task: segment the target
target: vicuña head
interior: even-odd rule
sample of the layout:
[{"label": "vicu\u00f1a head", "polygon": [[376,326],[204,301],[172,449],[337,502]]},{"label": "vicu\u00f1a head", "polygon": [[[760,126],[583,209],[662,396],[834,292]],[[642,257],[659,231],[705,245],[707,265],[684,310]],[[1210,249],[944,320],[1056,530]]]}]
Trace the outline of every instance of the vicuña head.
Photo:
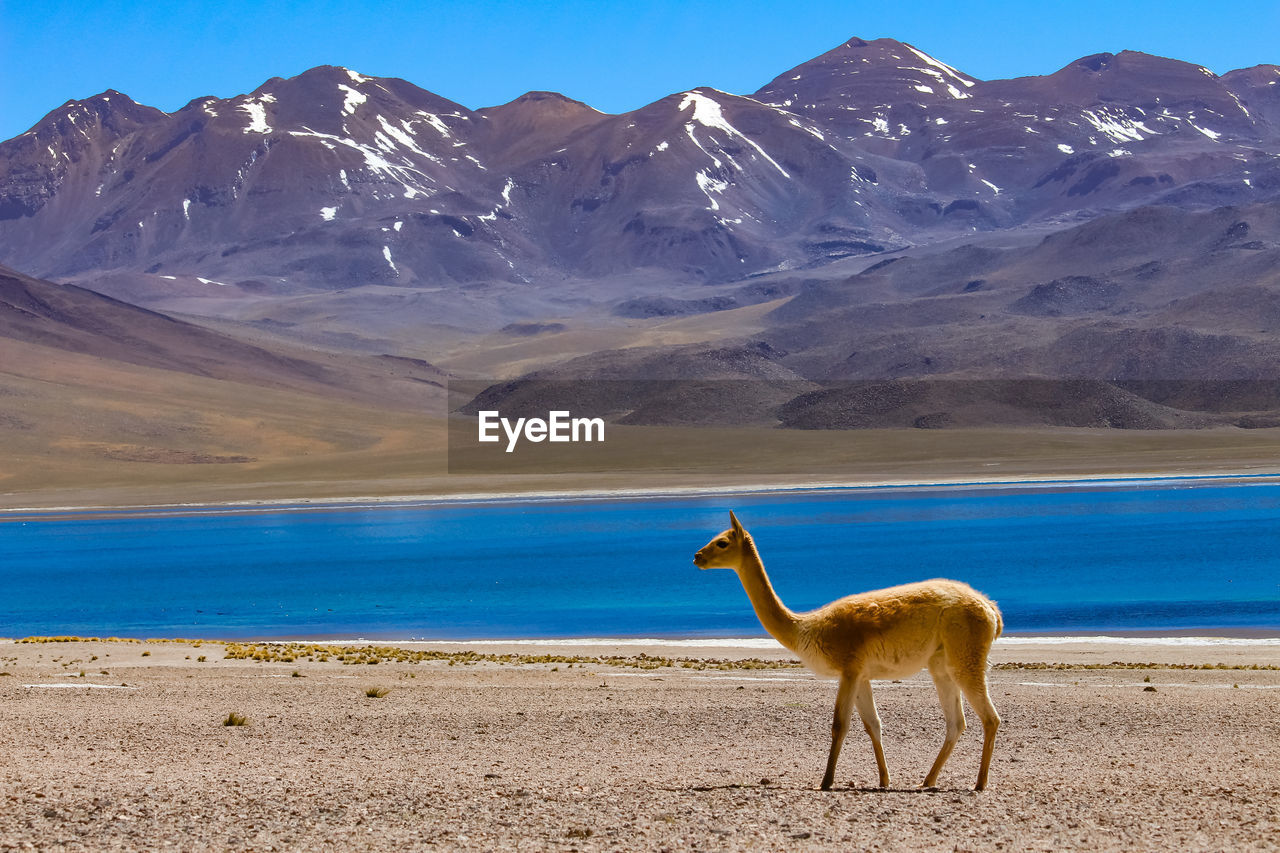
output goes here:
[{"label": "vicu\u00f1a head", "polygon": [[962,696],[966,697],[983,723],[984,739],[976,790],[985,789],[999,718],[988,694],[986,679],[987,658],[992,643],[1002,630],[1002,618],[995,603],[966,584],[952,580],[935,579],[844,597],[813,611],[795,614],[780,602],[769,581],[752,538],[731,511],[731,526],[696,553],[693,561],[700,569],[729,568],[736,571],[763,627],[817,674],[839,678],[830,752],[821,787],[828,790],[834,781],[835,767],[855,706],[872,741],[881,787],[889,787],[889,775],[881,743],[881,726],[871,691],[871,679],[903,679],[927,667],[937,690],[946,723],[946,734],[940,751],[922,785],[932,787],[965,727]]},{"label": "vicu\u00f1a head", "polygon": [[715,538],[694,555],[694,564],[701,569],[736,569],[742,564],[744,547],[748,537],[735,515],[730,512],[732,526]]}]

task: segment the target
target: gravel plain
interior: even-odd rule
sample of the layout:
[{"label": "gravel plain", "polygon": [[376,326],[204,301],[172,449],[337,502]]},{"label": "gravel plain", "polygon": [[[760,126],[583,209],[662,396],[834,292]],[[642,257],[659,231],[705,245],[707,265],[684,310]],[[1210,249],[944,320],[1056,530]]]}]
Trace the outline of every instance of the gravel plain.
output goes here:
[{"label": "gravel plain", "polygon": [[[0,850],[1002,850],[1280,850],[1280,672],[1277,648],[1015,645],[993,652],[992,697],[1003,718],[988,791],[973,793],[981,736],[975,716],[934,791],[916,790],[943,737],[942,714],[927,676],[875,685],[893,786],[878,791],[869,741],[856,725],[843,752],[835,791],[817,791],[828,744],[834,685],[784,663],[786,653],[728,649],[463,647],[417,662],[397,653],[364,653],[365,664],[275,650],[264,660],[226,658],[230,646],[212,642],[94,642],[0,643]],[[513,650],[546,659],[496,661],[484,656]],[[664,666],[662,654],[703,659]],[[1095,668],[1117,660],[1154,667]],[[233,711],[248,719],[244,726],[223,725]],[[1232,669],[1170,668],[1222,662]]]}]

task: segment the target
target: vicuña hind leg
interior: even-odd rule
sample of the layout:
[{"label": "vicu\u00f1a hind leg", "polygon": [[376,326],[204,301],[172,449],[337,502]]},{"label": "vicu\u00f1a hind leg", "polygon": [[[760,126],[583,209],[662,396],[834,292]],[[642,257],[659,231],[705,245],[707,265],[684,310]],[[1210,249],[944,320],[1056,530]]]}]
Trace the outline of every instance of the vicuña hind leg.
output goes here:
[{"label": "vicu\u00f1a hind leg", "polygon": [[929,669],[937,691],[946,723],[946,733],[944,741],[936,759],[922,783],[922,787],[935,787],[939,775],[966,726],[960,688],[948,672],[940,656],[936,656],[929,664]]},{"label": "vicu\u00f1a hind leg", "polygon": [[867,732],[871,739],[878,768],[880,788],[889,788],[890,778],[881,743],[881,722],[876,709],[869,679],[859,679],[854,694],[854,702]]},{"label": "vicu\u00f1a hind leg", "polygon": [[849,729],[853,708],[854,680],[846,677],[841,679],[838,690],[832,729],[832,741],[827,764],[821,785],[821,790],[829,790],[833,784],[836,766],[843,742]]},{"label": "vicu\u00f1a hind leg", "polygon": [[985,789],[996,736],[1000,723],[1000,718],[989,697],[986,681],[985,669],[981,669],[974,673],[968,673],[958,678],[961,689],[982,722],[984,737],[982,755],[975,790],[980,791]]},{"label": "vicu\u00f1a hind leg", "polygon": [[992,615],[984,611],[957,608],[948,611],[944,618],[944,644],[947,669],[982,722],[984,738],[982,756],[975,790],[981,791],[986,787],[989,768],[1000,719],[989,697],[986,678],[988,655],[995,635],[996,625]]}]

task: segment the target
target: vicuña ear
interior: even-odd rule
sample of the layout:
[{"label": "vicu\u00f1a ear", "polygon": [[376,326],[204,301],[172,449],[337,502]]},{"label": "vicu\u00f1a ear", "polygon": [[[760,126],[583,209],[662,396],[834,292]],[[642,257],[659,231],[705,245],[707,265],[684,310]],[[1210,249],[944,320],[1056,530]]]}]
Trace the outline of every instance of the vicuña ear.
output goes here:
[{"label": "vicu\u00f1a ear", "polygon": [[730,516],[732,528],[734,532],[741,536],[744,532],[743,528],[733,511],[730,511]]}]

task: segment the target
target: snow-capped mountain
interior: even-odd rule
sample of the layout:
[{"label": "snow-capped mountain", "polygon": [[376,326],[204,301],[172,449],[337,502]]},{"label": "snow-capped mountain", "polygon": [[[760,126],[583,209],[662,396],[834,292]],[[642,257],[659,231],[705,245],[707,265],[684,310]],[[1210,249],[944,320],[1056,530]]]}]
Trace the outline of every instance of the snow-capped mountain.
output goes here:
[{"label": "snow-capped mountain", "polygon": [[704,88],[672,95],[628,114],[607,115],[557,94],[533,92],[502,106],[474,111],[405,82],[323,66],[230,99],[200,98],[166,115],[114,91],[60,106],[25,134],[0,144],[0,262],[46,278],[128,277],[138,288],[199,294],[282,293],[355,287],[592,279],[647,271],[673,282],[732,280],[985,231],[1025,226],[1052,227],[1150,203],[1200,207],[1273,200],[1280,190],[1280,67],[1259,66],[1218,77],[1197,65],[1130,52],[1089,56],[1047,76],[982,82],[901,41],[853,39],[744,97]]}]

